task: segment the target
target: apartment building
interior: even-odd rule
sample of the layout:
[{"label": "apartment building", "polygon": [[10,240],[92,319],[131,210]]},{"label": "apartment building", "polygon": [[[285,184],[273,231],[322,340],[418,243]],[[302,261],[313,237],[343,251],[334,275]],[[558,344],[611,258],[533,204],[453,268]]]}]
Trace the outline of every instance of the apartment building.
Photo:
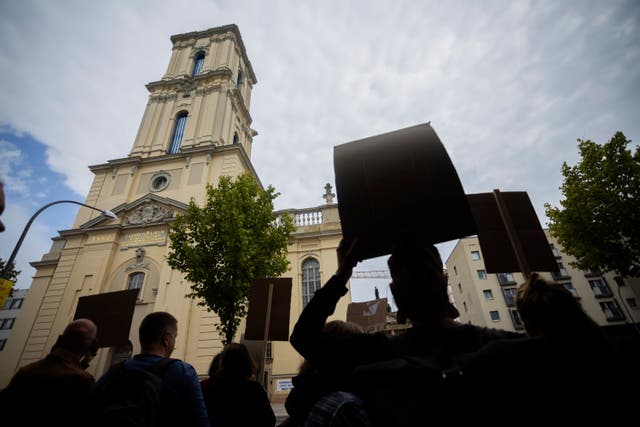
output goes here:
[{"label": "apartment building", "polygon": [[12,295],[6,300],[4,305],[0,311],[0,352],[3,351],[13,330],[16,318],[22,307],[23,303],[29,289],[14,289]]},{"label": "apartment building", "polygon": [[[515,307],[515,296],[517,287],[525,281],[523,275],[518,272],[507,272],[492,274],[486,272],[478,237],[472,236],[458,241],[446,262],[453,301],[460,312],[460,322],[509,330],[524,331],[524,326]],[[581,270],[571,267],[570,263],[576,259],[565,253],[555,238],[551,236],[548,230],[544,230],[552,252],[558,264],[559,272],[540,272],[542,277],[561,283],[578,299],[586,312],[599,324],[603,326],[623,325],[640,322],[640,307],[638,306],[637,281],[616,278],[614,273],[595,270]]]}]

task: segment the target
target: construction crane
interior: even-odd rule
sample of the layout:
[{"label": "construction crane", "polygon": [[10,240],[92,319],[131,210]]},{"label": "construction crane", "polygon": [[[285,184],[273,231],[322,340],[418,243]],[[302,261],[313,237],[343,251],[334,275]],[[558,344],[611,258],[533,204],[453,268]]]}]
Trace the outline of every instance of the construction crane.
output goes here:
[{"label": "construction crane", "polygon": [[360,271],[352,271],[351,279],[391,279],[390,272],[387,270],[364,270]]}]

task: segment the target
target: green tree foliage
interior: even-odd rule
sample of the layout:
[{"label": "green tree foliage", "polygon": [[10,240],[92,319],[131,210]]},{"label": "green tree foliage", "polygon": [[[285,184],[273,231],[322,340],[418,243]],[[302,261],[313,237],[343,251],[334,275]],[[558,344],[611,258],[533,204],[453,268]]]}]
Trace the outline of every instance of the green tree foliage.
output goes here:
[{"label": "green tree foliage", "polygon": [[6,297],[13,297],[14,287],[17,277],[21,272],[15,269],[15,263],[13,263],[8,270],[4,273],[4,269],[6,265],[6,261],[0,258],[0,277],[7,280],[13,282],[7,294],[5,289],[0,289],[0,310],[4,304],[4,302]]},{"label": "green tree foliage", "polygon": [[276,219],[273,210],[273,201],[279,194],[270,186],[264,191],[250,173],[244,173],[233,180],[227,176],[221,177],[217,188],[207,185],[207,202],[200,208],[192,199],[186,212],[178,216],[169,228],[170,246],[168,265],[182,272],[191,283],[191,293],[187,296],[200,299],[199,304],[219,315],[220,323],[215,326],[223,337],[224,343],[232,342],[240,321],[247,313],[248,295],[251,282],[256,278],[277,277],[288,270],[287,245],[295,228],[290,216],[283,215]]},{"label": "green tree foliage", "polygon": [[[15,270],[15,263],[12,263],[12,265],[4,276],[3,278],[14,282],[16,281],[17,277],[20,273],[20,271]],[[0,272],[3,272],[5,268],[6,262],[6,261],[1,258],[0,259]]]},{"label": "green tree foliage", "polygon": [[560,202],[563,208],[553,207],[548,203],[545,204],[551,234],[556,237],[567,253],[573,255],[576,259],[574,266],[583,269],[600,269],[613,272],[622,277],[640,277],[640,147],[636,146],[635,153],[626,147],[630,142],[622,132],[617,132],[604,146],[588,140],[578,140],[581,158],[577,165],[570,167],[564,162],[562,168],[564,179],[561,189],[564,197]]}]

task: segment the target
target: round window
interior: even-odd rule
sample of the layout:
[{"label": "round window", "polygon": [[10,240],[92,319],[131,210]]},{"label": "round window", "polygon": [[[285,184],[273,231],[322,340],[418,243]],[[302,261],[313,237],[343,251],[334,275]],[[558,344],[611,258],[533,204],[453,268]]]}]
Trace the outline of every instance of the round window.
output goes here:
[{"label": "round window", "polygon": [[160,172],[152,177],[150,183],[150,190],[155,192],[164,190],[169,184],[170,180],[170,175],[165,172]]}]

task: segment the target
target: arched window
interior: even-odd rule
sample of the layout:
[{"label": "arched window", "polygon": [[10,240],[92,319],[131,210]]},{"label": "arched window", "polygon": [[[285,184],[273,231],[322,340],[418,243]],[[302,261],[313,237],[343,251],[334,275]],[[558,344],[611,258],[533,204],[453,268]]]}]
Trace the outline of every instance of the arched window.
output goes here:
[{"label": "arched window", "polygon": [[180,148],[186,125],[188,114],[185,110],[184,112],[179,113],[176,119],[175,125],[168,152],[170,154],[174,154],[178,152]]},{"label": "arched window", "polygon": [[238,73],[236,85],[239,86],[243,83],[243,79],[244,79],[243,73],[241,69],[238,69]]},{"label": "arched window", "polygon": [[239,139],[238,134],[234,132],[233,140],[233,144],[237,144],[239,143]]},{"label": "arched window", "polygon": [[138,294],[137,299],[139,300],[141,299],[141,295],[140,291],[142,287],[144,281],[145,273],[141,272],[134,272],[129,275],[128,280],[128,284],[127,289],[138,289]]},{"label": "arched window", "polygon": [[310,258],[303,262],[302,267],[302,300],[303,308],[310,301],[316,290],[320,289],[321,285],[320,280],[319,263],[316,259]]},{"label": "arched window", "polygon": [[204,52],[200,52],[195,55],[194,60],[194,64],[192,73],[192,77],[199,75],[202,69],[204,62],[205,54]]}]

